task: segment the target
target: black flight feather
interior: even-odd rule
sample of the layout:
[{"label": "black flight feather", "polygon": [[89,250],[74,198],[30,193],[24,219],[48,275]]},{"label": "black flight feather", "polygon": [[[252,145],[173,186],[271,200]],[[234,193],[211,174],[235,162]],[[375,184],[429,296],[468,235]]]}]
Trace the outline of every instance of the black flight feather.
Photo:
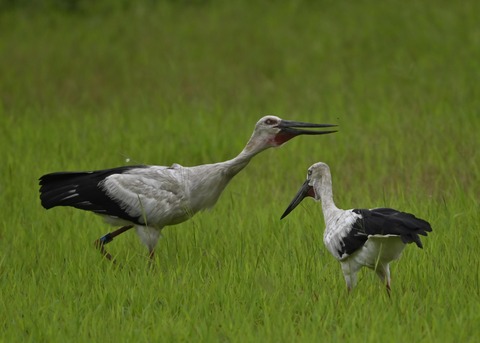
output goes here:
[{"label": "black flight feather", "polygon": [[95,171],[81,172],[57,172],[44,175],[39,179],[40,189],[40,197],[42,206],[47,209],[58,206],[68,206],[101,214],[118,217],[134,223],[139,224],[138,218],[130,217],[121,207],[118,203],[109,197],[99,185],[100,182],[111,175],[124,173],[132,169],[143,168],[148,168],[148,166],[142,165],[127,166]]},{"label": "black flight feather", "polygon": [[402,212],[389,208],[377,208],[372,210],[364,209],[352,209],[353,212],[362,216],[353,225],[347,236],[342,239],[342,248],[339,254],[341,256],[345,254],[350,255],[364,245],[370,235],[396,235],[400,237],[403,243],[414,243],[420,248],[424,248],[418,235],[426,236],[428,232],[432,231],[430,224],[426,221],[416,217],[410,213]]}]

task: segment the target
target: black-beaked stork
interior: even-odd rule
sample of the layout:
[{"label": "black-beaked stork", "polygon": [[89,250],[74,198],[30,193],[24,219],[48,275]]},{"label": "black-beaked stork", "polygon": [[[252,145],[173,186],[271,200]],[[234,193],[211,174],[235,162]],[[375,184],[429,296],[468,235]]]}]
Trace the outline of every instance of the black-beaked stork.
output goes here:
[{"label": "black-beaked stork", "polygon": [[305,197],[310,196],[316,200],[320,200],[325,221],[324,244],[332,255],[340,262],[348,290],[352,290],[356,284],[358,271],[364,266],[374,270],[381,280],[386,283],[387,291],[389,295],[391,283],[389,263],[399,258],[404,248],[407,243],[415,243],[419,248],[423,248],[419,235],[425,235],[433,229],[428,222],[413,215],[390,208],[358,209],[343,210],[336,207],[333,198],[331,174],[328,165],[322,162],[318,162],[309,168],[306,180],[280,219],[288,215]]},{"label": "black-beaked stork", "polygon": [[253,134],[243,150],[233,159],[218,163],[187,167],[175,164],[169,167],[144,165],[126,166],[111,169],[83,172],[59,172],[43,175],[40,179],[40,198],[43,207],[47,209],[58,206],[68,206],[97,213],[105,218],[112,225],[124,226],[94,241],[96,246],[109,260],[112,256],[105,251],[104,245],[112,241],[114,237],[130,229],[135,226],[139,238],[147,247],[152,258],[162,229],[166,226],[178,224],[189,219],[197,212],[213,206],[231,179],[247,165],[253,156],[268,148],[277,147],[298,135],[318,135],[336,132],[332,130],[327,131],[307,130],[303,128],[324,128],[336,126],[328,124],[317,124],[285,120],[275,116],[270,115],[262,118],[257,122]]}]

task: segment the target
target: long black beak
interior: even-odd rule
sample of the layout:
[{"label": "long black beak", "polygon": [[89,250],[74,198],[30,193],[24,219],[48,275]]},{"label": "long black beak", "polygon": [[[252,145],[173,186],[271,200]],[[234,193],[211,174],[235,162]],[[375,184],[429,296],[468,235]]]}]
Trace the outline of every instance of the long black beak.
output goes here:
[{"label": "long black beak", "polygon": [[298,128],[320,128],[335,127],[338,125],[328,124],[318,124],[302,122],[285,120],[281,120],[278,126],[282,132],[293,135],[302,135],[300,134],[314,135],[327,134],[337,132],[337,130],[322,131],[310,130],[304,130]]},{"label": "long black beak", "polygon": [[327,134],[337,132],[336,130],[321,131],[298,129],[301,128],[319,128],[334,127],[337,125],[327,124],[318,124],[301,122],[285,120],[281,120],[277,127],[280,128],[280,132],[276,134],[275,138],[276,144],[280,145],[297,136],[305,134],[308,135],[316,135]]},{"label": "long black beak", "polygon": [[282,215],[280,219],[282,219],[285,217],[298,206],[303,199],[308,196],[314,196],[314,194],[313,187],[309,185],[309,180],[307,179],[303,184],[285,211]]}]

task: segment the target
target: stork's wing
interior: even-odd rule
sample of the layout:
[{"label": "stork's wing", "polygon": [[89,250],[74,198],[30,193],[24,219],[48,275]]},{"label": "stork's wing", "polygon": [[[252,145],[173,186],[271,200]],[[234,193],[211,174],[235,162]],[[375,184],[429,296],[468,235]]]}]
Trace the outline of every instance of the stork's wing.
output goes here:
[{"label": "stork's wing", "polygon": [[131,217],[138,218],[138,222],[143,224],[158,225],[163,226],[164,223],[177,223],[183,221],[190,215],[188,212],[189,205],[186,198],[185,185],[185,175],[182,174],[183,167],[174,168],[157,167],[153,166],[146,169],[131,170],[127,173],[113,175],[106,178],[100,185],[106,195],[118,204]]},{"label": "stork's wing", "polygon": [[356,225],[354,225],[349,232],[345,236],[341,238],[341,242],[337,246],[336,251],[337,249],[338,258],[342,259],[350,255],[362,247],[368,239],[368,234],[358,229]]},{"label": "stork's wing", "polygon": [[63,172],[44,175],[40,179],[40,196],[43,206],[48,209],[57,206],[69,206],[84,210],[91,211],[99,214],[121,218],[136,224],[144,225],[145,222],[154,224],[159,222],[167,211],[170,218],[179,214],[171,209],[173,207],[181,207],[184,199],[179,175],[181,167],[171,168],[152,166],[129,166],[88,172]]},{"label": "stork's wing", "polygon": [[112,175],[121,174],[133,169],[138,169],[147,168],[147,166],[128,166],[102,170],[83,172],[59,172],[47,174],[40,177],[40,197],[43,208],[49,209],[58,206],[69,206],[97,213],[118,217],[136,223],[137,218],[130,216],[121,208],[119,204],[111,199],[99,185],[106,178]]},{"label": "stork's wing", "polygon": [[412,214],[395,210],[390,208],[377,208],[372,210],[362,209],[355,209],[352,211],[362,216],[354,224],[354,230],[369,235],[391,235],[400,236],[404,243],[410,243],[414,242],[419,248],[423,247],[419,237],[420,234],[426,236],[428,232],[432,231],[430,224],[426,221],[416,217]]}]

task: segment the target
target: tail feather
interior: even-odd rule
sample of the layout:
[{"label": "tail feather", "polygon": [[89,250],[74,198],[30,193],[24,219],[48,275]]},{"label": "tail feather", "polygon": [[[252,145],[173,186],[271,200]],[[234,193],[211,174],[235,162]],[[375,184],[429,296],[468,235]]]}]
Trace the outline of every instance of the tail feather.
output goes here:
[{"label": "tail feather", "polygon": [[89,187],[96,187],[100,180],[96,180],[92,172],[60,172],[58,173],[53,173],[45,175],[40,178],[40,198],[43,207],[47,209],[58,206],[72,206],[81,199],[73,199],[81,196],[77,189],[81,184],[84,191]]},{"label": "tail feather", "polygon": [[80,172],[57,172],[44,175],[39,179],[40,189],[40,197],[41,203],[44,208],[49,209],[58,206],[68,206],[101,214],[119,217],[133,222],[137,222],[137,218],[130,217],[120,206],[107,195],[99,184],[107,177],[114,174],[120,174],[132,169],[147,167],[143,166],[130,166],[96,171]]}]

